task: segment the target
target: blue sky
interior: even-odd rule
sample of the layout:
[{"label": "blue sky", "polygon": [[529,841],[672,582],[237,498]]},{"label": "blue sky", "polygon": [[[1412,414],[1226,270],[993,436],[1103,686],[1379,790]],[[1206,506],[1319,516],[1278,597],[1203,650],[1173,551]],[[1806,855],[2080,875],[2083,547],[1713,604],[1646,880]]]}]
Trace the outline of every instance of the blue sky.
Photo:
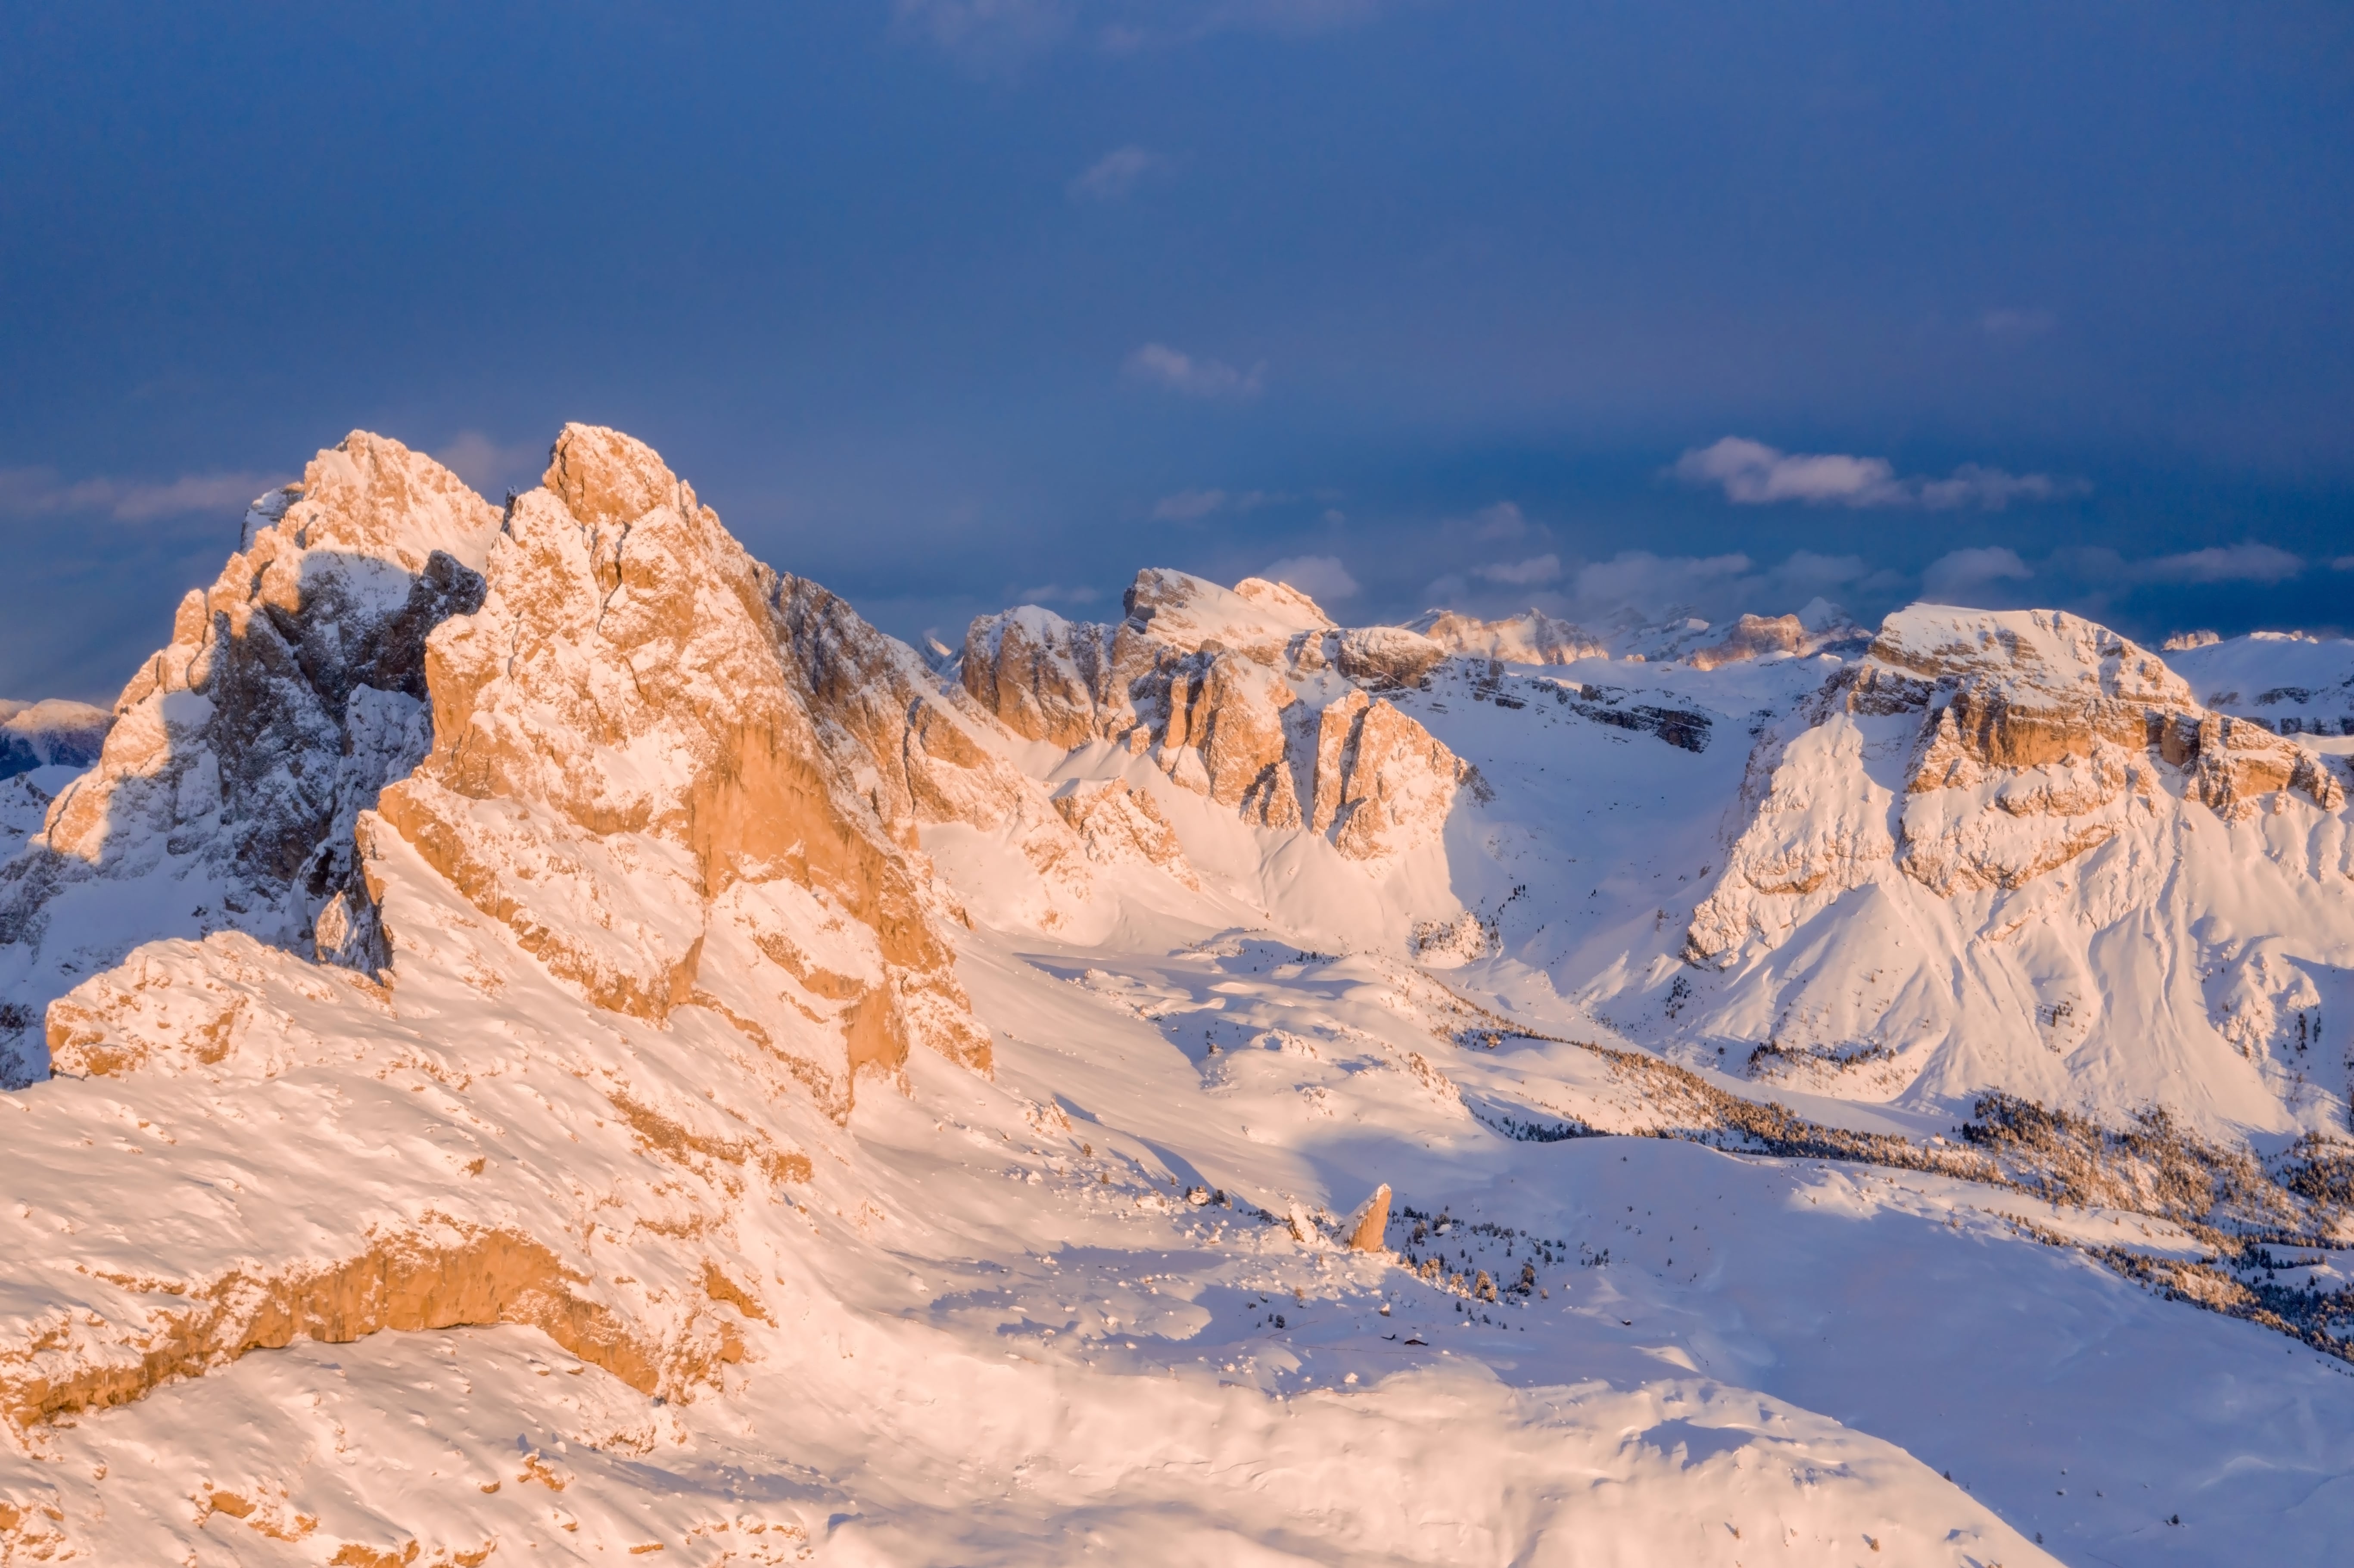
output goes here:
[{"label": "blue sky", "polygon": [[234,544],[243,498],[357,426],[440,453],[492,493],[529,481],[563,419],[613,423],[654,442],[761,557],[839,589],[889,630],[913,637],[1023,599],[1101,616],[1139,566],[1172,565],[1229,579],[1280,563],[1347,620],[1400,619],[1437,601],[1481,610],[1781,612],[1820,594],[1869,619],[1914,596],[2082,609],[2146,639],[2193,626],[2345,628],[2354,570],[2354,14],[2341,5],[1590,5],[1491,0],[844,0],[811,5],[14,6],[0,18],[0,522],[15,587],[0,625],[0,694],[109,696]]}]

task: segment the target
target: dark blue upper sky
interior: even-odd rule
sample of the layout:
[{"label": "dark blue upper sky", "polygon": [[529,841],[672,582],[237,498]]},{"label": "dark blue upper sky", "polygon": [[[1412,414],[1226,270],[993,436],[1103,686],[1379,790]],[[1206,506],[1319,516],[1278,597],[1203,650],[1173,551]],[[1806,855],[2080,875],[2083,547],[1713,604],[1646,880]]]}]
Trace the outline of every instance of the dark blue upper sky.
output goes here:
[{"label": "dark blue upper sky", "polygon": [[1778,612],[1821,595],[1870,617],[1912,596],[2078,607],[2137,633],[2354,623],[2354,9],[2340,5],[1585,5],[1568,0],[839,0],[827,5],[123,5],[0,11],[0,524],[15,584],[0,622],[0,695],[109,695],[234,544],[244,497],[357,426],[440,453],[492,494],[530,481],[562,420],[616,424],[653,442],[763,559],[825,581],[892,631],[958,638],[970,615],[1024,599],[1100,615],[1138,566],[1173,565],[1229,579],[1278,564],[1346,620],[1399,619],[1426,606]]}]

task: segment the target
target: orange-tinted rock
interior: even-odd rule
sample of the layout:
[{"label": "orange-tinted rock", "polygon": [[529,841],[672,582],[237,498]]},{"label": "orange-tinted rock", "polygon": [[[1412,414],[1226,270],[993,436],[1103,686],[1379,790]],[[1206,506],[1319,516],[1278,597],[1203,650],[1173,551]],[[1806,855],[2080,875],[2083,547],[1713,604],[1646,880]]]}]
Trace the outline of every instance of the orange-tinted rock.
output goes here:
[{"label": "orange-tinted rock", "polygon": [[[908,787],[880,803],[859,789],[860,765],[886,756],[904,779],[910,726],[885,683],[854,665],[856,628],[822,626],[839,602],[757,564],[650,450],[614,432],[572,425],[557,441],[545,487],[517,499],[487,570],[489,588],[481,613],[443,627],[428,649],[435,745],[416,776],[384,791],[380,815],[472,903],[599,1005],[657,1020],[705,996],[784,1051],[796,1022],[760,999],[807,991],[805,980],[748,938],[763,926],[822,927],[832,910],[863,927],[873,962],[854,996],[818,999],[848,1044],[844,1070],[896,1070],[911,1040],[985,1065],[987,1036],[970,1021],[926,876],[910,863],[886,813],[913,800]],[[706,931],[748,933],[706,987],[701,969]],[[732,895],[761,906],[720,927],[713,917]]]}]

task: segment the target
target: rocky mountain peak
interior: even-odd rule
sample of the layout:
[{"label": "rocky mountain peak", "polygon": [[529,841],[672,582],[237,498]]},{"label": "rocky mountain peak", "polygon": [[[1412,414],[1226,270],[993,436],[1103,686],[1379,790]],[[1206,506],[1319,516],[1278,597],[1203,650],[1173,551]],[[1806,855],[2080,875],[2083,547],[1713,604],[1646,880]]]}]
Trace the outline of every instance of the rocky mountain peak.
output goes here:
[{"label": "rocky mountain peak", "polygon": [[1870,675],[1889,683],[1909,679],[1957,688],[1999,690],[2014,704],[2080,703],[2100,699],[2185,707],[2195,705],[2189,687],[2155,654],[2100,624],[2058,610],[1984,611],[1919,603],[1888,615],[1870,646],[1863,663]]},{"label": "rocky mountain peak", "polygon": [[1692,650],[1686,661],[1695,668],[1707,671],[1738,662],[1778,654],[1799,655],[1852,652],[1861,646],[1866,639],[1861,629],[1843,620],[1829,618],[1813,624],[1796,613],[1769,618],[1743,613],[1718,642]]},{"label": "rocky mountain peak", "polygon": [[1122,599],[1127,620],[1167,648],[1192,653],[1210,640],[1272,664],[1298,633],[1326,631],[1333,623],[1311,599],[1289,587],[1251,578],[1231,590],[1201,577],[1165,567],[1141,569]]},{"label": "rocky mountain peak", "polygon": [[624,433],[603,428],[568,422],[555,441],[542,484],[575,519],[590,527],[631,524],[664,507],[682,516],[693,514],[698,508],[692,491],[684,487],[653,450]]},{"label": "rocky mountain peak", "polygon": [[[499,534],[500,514],[435,461],[387,439],[356,431],[310,461],[301,483],[260,498],[245,518],[245,539],[209,589],[192,590],[177,608],[171,642],[144,662],[122,692],[96,766],[51,800],[42,832],[0,875],[0,987],[15,1017],[34,1016],[78,974],[115,962],[132,939],[105,918],[104,885],[148,883],[152,937],[239,929],[309,955],[321,914],[359,899],[351,832],[357,814],[423,754],[428,729],[425,643],[434,626],[481,603],[481,567]],[[330,954],[371,969],[384,957],[365,924],[335,916]],[[0,1044],[16,1075],[38,1072],[38,1041],[23,1029]]]},{"label": "rocky mountain peak", "polygon": [[[1766,727],[1749,761],[1734,838],[1722,874],[1695,908],[1684,946],[1688,962],[1728,973],[1726,1007],[1779,1018],[1769,1061],[1836,1079],[1847,1062],[1885,1062],[1899,1047],[1915,1051],[1910,1073],[1946,1073],[1956,1083],[1980,1070],[1969,1031],[2021,1033],[2062,1054],[2099,1037],[2109,1006],[2063,959],[2043,916],[2073,936],[2139,908],[2163,941],[2194,946],[2207,938],[2183,889],[2260,814],[2330,844],[2346,794],[2330,758],[2245,720],[2204,710],[2166,662],[2104,626],[2058,610],[1984,611],[1917,605],[1886,618],[1864,659],[1840,671],[1792,717]],[[1873,950],[1870,980],[1841,991],[1767,959],[1848,898],[1871,902],[1893,936]],[[2134,1072],[2137,1058],[2088,1048],[2088,1072]],[[1924,931],[1970,932],[1967,959],[1953,957]],[[2223,973],[2244,959],[2236,953],[2191,965],[2200,973]],[[2168,1022],[2168,1049],[2200,1049]],[[2024,927],[2047,932],[2033,942],[2012,938]],[[2040,986],[2052,994],[2022,1012]]]},{"label": "rocky mountain peak", "polygon": [[1378,694],[1416,685],[1447,655],[1445,647],[1403,627],[1337,628],[1310,597],[1285,584],[1247,577],[1231,590],[1183,572],[1148,567],[1125,594],[1126,619],[1116,626],[1076,624],[1034,606],[978,619],[968,632],[960,666],[961,685],[976,703],[1021,736],[1075,750],[1102,740],[1119,740],[1131,755],[1148,754],[1171,784],[1207,798],[1257,828],[1315,832],[1352,860],[1384,860],[1435,840],[1469,768],[1411,717]]},{"label": "rocky mountain peak", "polygon": [[557,441],[546,486],[517,498],[490,561],[481,610],[437,631],[428,652],[435,743],[414,774],[384,790],[376,813],[437,872],[595,1005],[657,1021],[687,1004],[712,1007],[762,1046],[796,1062],[830,1104],[846,1108],[859,1070],[896,1071],[912,1042],[985,1065],[987,1040],[970,1023],[929,881],[856,777],[874,758],[823,691],[827,674],[796,649],[787,602],[797,585],[756,562],[649,448],[616,431],[573,425]]},{"label": "rocky mountain peak", "polygon": [[1587,658],[1607,658],[1610,651],[1605,640],[1583,627],[1532,609],[1522,615],[1490,621],[1451,610],[1432,609],[1408,622],[1406,628],[1437,643],[1444,651],[1511,663],[1562,664]]}]

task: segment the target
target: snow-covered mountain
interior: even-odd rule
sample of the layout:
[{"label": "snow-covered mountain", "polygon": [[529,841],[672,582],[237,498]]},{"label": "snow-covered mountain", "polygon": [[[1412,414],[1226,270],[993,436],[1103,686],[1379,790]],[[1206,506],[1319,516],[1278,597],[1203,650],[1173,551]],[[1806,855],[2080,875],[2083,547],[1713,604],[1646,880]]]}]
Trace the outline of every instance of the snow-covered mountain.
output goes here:
[{"label": "snow-covered mountain", "polygon": [[2340,644],[2248,638],[2159,655],[2070,615],[1914,606],[1868,632],[1832,612],[1590,630],[1541,615],[1346,629],[1288,585],[1142,569],[1108,625],[1018,606],[924,657],[816,585],[755,562],[655,452],[613,430],[568,426],[538,488],[493,507],[427,456],[356,431],[249,514],[246,541],[105,715],[34,711],[28,766],[0,780],[0,1027],[8,1176],[0,1212],[0,1563],[960,1562],[1936,1563],[2319,1561],[2354,1520],[2347,987],[2354,948]]}]

